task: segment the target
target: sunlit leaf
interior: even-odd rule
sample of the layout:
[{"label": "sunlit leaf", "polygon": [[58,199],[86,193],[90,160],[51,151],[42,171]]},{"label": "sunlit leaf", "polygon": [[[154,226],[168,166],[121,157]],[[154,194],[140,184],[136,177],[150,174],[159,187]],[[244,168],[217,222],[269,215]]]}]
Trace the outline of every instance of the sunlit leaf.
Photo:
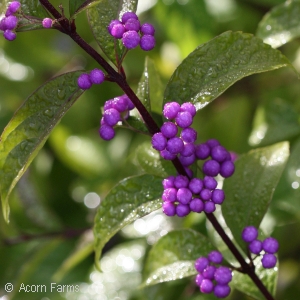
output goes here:
[{"label": "sunlit leaf", "polygon": [[225,32],[205,44],[201,45],[188,56],[176,69],[167,85],[164,96],[164,103],[174,101],[181,103],[189,101],[195,104],[197,109],[201,109],[220,95],[229,87],[239,80],[249,75],[272,70],[291,65],[287,58],[278,51],[274,49],[257,38],[250,34],[238,32]]},{"label": "sunlit leaf", "polygon": [[287,1],[275,7],[269,12],[265,15],[261,22],[259,23],[256,35],[260,38],[266,43],[271,45],[273,48],[277,48],[294,39],[300,36],[300,22],[299,18],[300,10],[300,1],[295,0],[293,1]]},{"label": "sunlit leaf", "polygon": [[123,180],[110,191],[99,207],[95,219],[94,232],[95,240],[96,264],[98,264],[102,249],[109,240],[115,234],[126,225],[133,222],[135,220],[144,216],[161,207],[161,200],[160,200],[163,190],[161,177],[146,174],[138,176],[132,177]]},{"label": "sunlit leaf", "polygon": [[35,91],[16,112],[11,120],[2,133],[0,145],[0,166],[1,198],[4,217],[8,222],[9,210],[8,199],[11,192],[17,182],[24,173],[38,152],[44,144],[54,127],[60,120],[83,92],[78,88],[77,79],[81,72],[70,72],[62,75],[50,80]]},{"label": "sunlit leaf", "polygon": [[253,225],[258,228],[267,210],[273,195],[276,186],[279,180],[289,155],[289,146],[287,142],[283,142],[268,147],[255,149],[246,154],[240,156],[236,163],[236,169],[234,175],[224,181],[224,188],[226,198],[222,206],[222,210],[225,220],[238,244],[244,249],[247,247],[241,238],[241,232],[245,226]]}]

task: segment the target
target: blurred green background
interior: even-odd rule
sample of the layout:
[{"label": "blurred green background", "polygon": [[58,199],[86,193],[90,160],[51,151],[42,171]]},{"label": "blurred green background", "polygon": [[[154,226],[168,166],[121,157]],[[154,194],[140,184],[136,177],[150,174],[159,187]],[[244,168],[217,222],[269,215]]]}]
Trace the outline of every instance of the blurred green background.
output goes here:
[{"label": "blurred green background", "polygon": [[[177,219],[171,221],[158,212],[136,221],[116,235],[106,246],[102,260],[103,274],[96,271],[93,265],[94,256],[91,250],[93,220],[97,207],[108,191],[121,179],[141,172],[135,160],[135,148],[148,138],[123,129],[117,130],[116,138],[109,142],[102,141],[98,135],[101,108],[106,100],[122,94],[121,90],[113,83],[106,82],[85,92],[53,131],[49,139],[15,189],[10,200],[11,210],[10,223],[6,225],[0,213],[0,299],[52,299],[150,300],[187,299],[196,300],[215,299],[214,296],[205,296],[196,290],[192,278],[162,284],[143,290],[137,290],[141,277],[141,271],[144,258],[151,245],[170,230],[180,227],[190,227],[207,235],[206,220],[202,217],[188,217],[184,221]],[[265,232],[280,240],[279,259],[280,263],[277,299],[296,299],[300,292],[300,194],[298,189],[300,180],[300,143],[299,134],[300,92],[299,81],[290,69],[281,69],[276,71],[250,76],[238,82],[212,103],[198,113],[194,126],[198,131],[198,141],[202,142],[209,138],[218,138],[225,147],[238,153],[244,153],[253,148],[284,140],[291,141],[292,156],[276,190],[268,213],[262,225]],[[146,55],[153,59],[165,85],[178,64],[199,45],[228,30],[248,32],[255,34],[259,21],[274,6],[285,1],[278,0],[140,0],[138,10],[142,23],[149,22],[155,25],[157,45],[153,51],[146,53],[138,49],[129,52],[123,65],[129,82],[135,90],[143,70]],[[58,74],[79,69],[89,70],[97,67],[96,63],[81,50],[66,36],[53,30],[38,30],[19,34],[13,43],[0,38],[0,125],[1,133],[14,112],[31,93],[47,80]],[[297,39],[279,48],[300,71],[300,40]],[[84,12],[76,18],[78,32],[97,49]],[[46,292],[41,288],[34,293],[17,292],[21,283],[32,285],[46,285]],[[64,284],[80,286],[80,292],[67,292],[59,287]],[[235,290],[228,299],[250,299]],[[15,289],[13,293],[6,293],[4,287],[7,282],[14,283]],[[50,1],[57,6],[61,3],[67,8],[68,1]],[[68,272],[68,266],[76,266]],[[72,260],[66,260],[75,253]],[[51,291],[51,283],[56,283]]]}]

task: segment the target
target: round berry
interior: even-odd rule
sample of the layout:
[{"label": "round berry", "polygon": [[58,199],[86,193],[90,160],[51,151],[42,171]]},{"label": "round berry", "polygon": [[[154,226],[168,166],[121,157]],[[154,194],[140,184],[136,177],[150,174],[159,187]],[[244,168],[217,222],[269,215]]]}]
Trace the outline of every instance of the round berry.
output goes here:
[{"label": "round berry", "polygon": [[138,33],[135,31],[132,30],[125,32],[122,37],[122,42],[124,46],[128,49],[132,49],[138,46],[140,41],[140,37]]},{"label": "round berry", "polygon": [[208,258],[210,262],[217,264],[221,264],[223,259],[223,257],[221,253],[218,251],[214,250],[212,251],[208,254]]},{"label": "round berry", "polygon": [[170,176],[166,178],[162,181],[162,184],[164,188],[165,189],[169,188],[173,188],[174,186],[174,182],[175,178],[174,176]]},{"label": "round berry", "polygon": [[205,176],[203,180],[204,186],[206,188],[210,190],[214,190],[217,186],[217,182],[214,178],[209,176]]},{"label": "round berry", "polygon": [[199,194],[201,191],[203,187],[203,183],[201,179],[197,178],[194,178],[190,180],[189,184],[189,188],[193,194]]},{"label": "round berry", "polygon": [[200,193],[200,197],[203,201],[207,201],[211,199],[211,195],[212,195],[211,191],[208,189],[202,189]]},{"label": "round berry", "polygon": [[214,279],[214,275],[216,270],[216,267],[211,265],[210,265],[208,266],[207,266],[203,272],[202,273],[202,274],[205,279],[209,279],[213,280]]},{"label": "round berry", "polygon": [[156,133],[152,136],[152,142],[151,140],[152,146],[153,148],[159,151],[160,151],[164,150],[167,144],[167,140],[164,135],[160,132]]},{"label": "round berry", "polygon": [[231,290],[231,288],[227,285],[221,285],[217,284],[216,286],[215,284],[214,291],[214,295],[218,298],[225,298],[230,294]]},{"label": "round berry", "polygon": [[277,252],[279,248],[279,244],[277,240],[275,238],[269,237],[262,242],[262,247],[265,252],[270,253],[272,254]]},{"label": "round berry", "polygon": [[189,205],[186,205],[179,203],[176,208],[176,213],[178,217],[183,217],[187,216],[190,212],[190,210]]},{"label": "round berry", "polygon": [[206,143],[211,149],[216,146],[220,145],[219,141],[216,139],[210,139],[206,141]]},{"label": "round berry", "polygon": [[204,143],[202,144],[196,145],[195,152],[195,153],[198,159],[204,160],[209,157],[210,153],[210,149],[209,146]]},{"label": "round berry", "polygon": [[180,105],[176,102],[169,102],[164,105],[163,113],[164,117],[170,120],[175,119],[177,115],[180,110]]},{"label": "round berry", "polygon": [[218,205],[222,204],[225,199],[225,195],[224,191],[219,189],[216,189],[212,191],[211,200],[216,204],[220,204]]},{"label": "round berry", "polygon": [[126,31],[132,30],[138,32],[140,29],[140,21],[136,19],[132,18],[131,18],[127,20],[124,25]]},{"label": "round berry", "polygon": [[195,145],[192,143],[188,143],[184,144],[184,147],[180,154],[183,156],[187,157],[193,155],[195,152]]},{"label": "round berry", "polygon": [[107,28],[109,33],[112,35],[111,31],[114,26],[118,24],[122,24],[121,25],[123,24],[118,20],[112,20]]},{"label": "round berry", "polygon": [[153,49],[154,48],[156,43],[155,39],[153,35],[143,35],[140,40],[140,45],[141,49],[145,51],[149,51]]},{"label": "round berry", "polygon": [[125,93],[124,95],[122,95],[118,97],[120,101],[122,99],[123,99],[127,101],[128,105],[128,110],[131,110],[135,108],[134,104],[133,103],[130,99]]},{"label": "round berry", "polygon": [[84,73],[79,76],[77,81],[79,88],[85,90],[89,89],[92,85],[92,84],[90,80],[90,76],[88,74]]},{"label": "round berry", "polygon": [[249,243],[255,240],[256,238],[257,240],[258,234],[258,230],[253,226],[248,226],[244,228],[242,232],[242,238],[245,242]]},{"label": "round berry", "polygon": [[223,285],[228,284],[232,279],[232,272],[229,268],[224,266],[221,266],[217,268],[214,274],[214,278],[218,284]]},{"label": "round berry", "polygon": [[118,39],[121,39],[123,36],[125,32],[125,28],[123,24],[115,23],[117,24],[113,25],[110,31],[110,34],[114,37]]},{"label": "round berry", "polygon": [[114,104],[113,99],[111,99],[106,101],[105,101],[103,109],[105,112],[107,109],[114,108],[113,102]]},{"label": "round berry", "polygon": [[191,191],[187,188],[179,188],[177,192],[177,199],[180,203],[185,205],[189,203],[192,199],[192,195]]},{"label": "round berry", "polygon": [[146,23],[145,23],[141,26],[140,30],[142,34],[147,35],[154,35],[155,33],[155,29],[152,24]]},{"label": "round berry", "polygon": [[270,268],[274,268],[277,262],[277,259],[275,255],[270,253],[265,253],[263,256],[262,260],[262,264],[264,268],[268,269]]},{"label": "round berry", "polygon": [[16,33],[10,30],[5,30],[3,34],[4,38],[9,41],[12,41],[16,39]]},{"label": "round berry", "polygon": [[198,198],[193,198],[195,199],[192,199],[189,205],[190,206],[190,210],[194,212],[201,213],[204,209],[204,204],[202,200]]},{"label": "round berry", "polygon": [[125,97],[115,97],[112,101],[112,107],[119,111],[120,113],[124,112],[128,110],[128,99]]},{"label": "round berry", "polygon": [[138,16],[133,12],[128,11],[130,12],[125,12],[122,16],[122,23],[124,24],[130,19],[134,19],[138,20]]},{"label": "round berry", "polygon": [[9,5],[7,9],[6,16],[12,15],[13,14],[17,12],[21,6],[21,3],[18,1],[12,1]]},{"label": "round berry", "polygon": [[163,135],[167,138],[172,138],[176,136],[178,132],[178,128],[177,127],[174,123],[170,122],[164,122],[160,129]]},{"label": "round berry", "polygon": [[196,279],[195,277],[195,281],[196,285],[200,286],[204,278],[202,274],[197,274]]},{"label": "round berry", "polygon": [[189,166],[191,165],[195,162],[196,158],[195,154],[193,154],[189,156],[180,156],[179,159],[183,166]]},{"label": "round berry", "polygon": [[162,196],[162,200],[166,202],[175,202],[177,199],[177,189],[173,188],[168,188],[164,190]]},{"label": "round berry", "polygon": [[204,257],[198,257],[200,258],[196,259],[194,266],[196,270],[200,273],[201,273],[206,269],[209,264],[209,262],[208,258]]},{"label": "round berry", "polygon": [[161,156],[166,160],[172,160],[176,158],[176,154],[171,153],[167,150],[165,149],[161,151],[160,152]]},{"label": "round berry", "polygon": [[194,105],[195,104],[193,104],[189,102],[185,102],[187,103],[183,103],[181,106],[180,111],[185,111],[189,112],[192,116],[193,118],[196,114],[196,109]]},{"label": "round berry", "polygon": [[203,279],[200,286],[200,291],[203,293],[208,294],[212,292],[214,288],[214,286],[213,282],[209,279]]},{"label": "round berry", "polygon": [[186,176],[182,175],[177,175],[174,180],[174,185],[177,189],[181,188],[185,188],[188,187],[189,183],[189,179]]},{"label": "round berry", "polygon": [[196,141],[197,137],[197,131],[194,129],[190,127],[188,127],[183,129],[180,135],[183,141],[187,143],[194,143]]},{"label": "round berry", "polygon": [[211,213],[215,211],[216,209],[216,208],[215,204],[211,201],[208,201],[204,202],[204,211],[207,213]]},{"label": "round berry", "polygon": [[225,161],[221,164],[220,169],[220,173],[222,177],[227,178],[233,175],[234,171],[235,171],[235,167],[233,162],[231,161]]},{"label": "round berry", "polygon": [[228,152],[223,146],[219,145],[214,147],[211,150],[211,155],[212,159],[213,159],[219,162],[223,162],[227,157],[228,156]]},{"label": "round berry", "polygon": [[183,150],[184,146],[183,140],[178,137],[174,137],[170,139],[167,142],[166,150],[173,154],[177,154],[181,152]]},{"label": "round berry", "polygon": [[1,31],[5,31],[6,29],[5,24],[5,20],[6,18],[5,17],[1,19],[0,22],[0,29]]},{"label": "round berry", "polygon": [[115,131],[114,130],[111,126],[104,124],[100,127],[99,131],[100,137],[104,140],[108,140],[106,141],[113,139],[115,135]]},{"label": "round berry", "polygon": [[105,123],[110,126],[113,126],[117,124],[121,119],[120,113],[115,109],[113,108],[111,108],[104,111],[103,115]]},{"label": "round berry", "polygon": [[202,169],[204,174],[208,175],[209,176],[213,176],[213,177],[217,176],[220,171],[220,165],[217,161],[213,160],[207,160],[203,165]]},{"label": "round berry", "polygon": [[9,15],[11,16],[6,17],[4,21],[4,25],[6,30],[12,30],[16,28],[18,22],[18,18],[15,16],[13,15]]},{"label": "round berry", "polygon": [[174,203],[168,202],[164,202],[162,205],[162,209],[163,213],[167,215],[168,216],[175,216],[176,212],[176,205],[175,207]]},{"label": "round berry", "polygon": [[52,19],[48,18],[44,18],[42,22],[42,26],[45,28],[51,28],[52,26]]},{"label": "round berry", "polygon": [[95,69],[90,72],[90,81],[94,84],[101,84],[105,79],[105,75],[103,71],[99,69]]},{"label": "round berry", "polygon": [[254,240],[251,242],[250,243],[248,247],[250,251],[251,252],[255,254],[260,254],[260,253],[262,250],[262,242],[259,240]]},{"label": "round berry", "polygon": [[185,111],[179,111],[175,119],[176,123],[179,127],[184,128],[188,127],[192,124],[193,120],[193,118],[191,114],[189,112]]}]

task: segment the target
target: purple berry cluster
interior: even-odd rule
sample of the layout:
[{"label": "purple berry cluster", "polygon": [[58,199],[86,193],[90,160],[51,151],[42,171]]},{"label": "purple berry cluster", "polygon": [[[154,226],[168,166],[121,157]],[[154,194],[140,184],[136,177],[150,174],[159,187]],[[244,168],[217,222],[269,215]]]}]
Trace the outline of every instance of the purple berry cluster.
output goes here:
[{"label": "purple berry cluster", "polygon": [[90,88],[94,84],[101,84],[105,79],[105,75],[103,71],[99,69],[95,68],[88,74],[89,73],[84,73],[79,76],[77,82],[80,89],[86,90]]},{"label": "purple berry cluster", "polygon": [[126,94],[109,100],[105,101],[103,117],[101,119],[99,133],[101,138],[105,140],[111,140],[115,136],[115,132],[113,127],[120,121],[129,117],[129,111],[134,109],[134,105]]},{"label": "purple berry cluster", "polygon": [[154,39],[155,29],[151,24],[147,23],[141,25],[137,15],[133,12],[126,12],[121,16],[121,21],[117,20],[112,20],[108,27],[108,31],[113,37],[117,39],[121,39],[124,46],[128,49],[132,49],[140,45],[140,48],[145,51],[151,51],[155,46],[155,37]]},{"label": "purple berry cluster", "polygon": [[217,266],[222,263],[223,257],[221,253],[217,251],[211,251],[207,257],[204,256],[197,259],[194,266],[198,273],[195,279],[195,283],[199,286],[201,292],[207,294],[212,293],[218,298],[223,298],[227,297],[230,293],[231,289],[229,284],[232,279],[232,274],[231,270],[227,267],[223,266]]},{"label": "purple berry cluster", "polygon": [[216,179],[210,176],[206,176],[202,179],[196,178],[189,179],[185,176],[181,175],[170,176],[162,181],[164,189],[162,196],[163,203],[162,206],[163,212],[168,216],[172,216],[176,215],[179,217],[183,217],[187,215],[191,212],[195,212],[199,213],[203,212],[210,213],[214,212],[216,208],[216,204],[222,204],[225,198],[224,191],[215,187],[217,187],[217,183]]},{"label": "purple berry cluster", "polygon": [[3,31],[3,35],[6,40],[11,41],[15,40],[16,38],[16,33],[15,31],[18,24],[18,18],[16,15],[20,9],[21,5],[22,4],[18,1],[14,1],[10,2],[5,13],[5,15],[0,21],[0,30]]},{"label": "purple berry cluster", "polygon": [[261,241],[257,239],[258,235],[258,231],[256,227],[252,226],[248,226],[243,229],[242,234],[242,238],[247,244],[248,242],[248,247],[251,253],[258,255],[263,251],[264,251],[261,262],[262,262],[263,267],[267,269],[272,268],[274,268],[277,262],[277,258],[275,255],[279,248],[279,244],[277,240],[275,238],[269,237],[262,241]]}]

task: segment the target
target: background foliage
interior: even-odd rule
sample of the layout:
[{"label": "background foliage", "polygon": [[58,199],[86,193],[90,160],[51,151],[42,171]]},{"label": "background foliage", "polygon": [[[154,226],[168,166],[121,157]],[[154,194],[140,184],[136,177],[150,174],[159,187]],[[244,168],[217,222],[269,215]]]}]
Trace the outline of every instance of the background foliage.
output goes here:
[{"label": "background foliage", "polygon": [[[141,270],[150,247],[162,236],[174,229],[183,228],[187,230],[187,239],[198,231],[203,239],[213,234],[204,217],[191,215],[183,220],[165,218],[159,210],[141,219],[133,218],[134,222],[124,228],[105,246],[100,264],[103,273],[99,273],[94,266],[93,239],[92,228],[97,205],[116,184],[125,177],[142,174],[150,165],[140,168],[150,138],[124,129],[119,129],[113,142],[104,142],[97,136],[102,106],[106,100],[121,94],[121,90],[113,83],[107,82],[86,92],[61,120],[28,170],[18,183],[10,198],[10,223],[6,224],[0,213],[0,267],[0,297],[5,295],[4,284],[11,281],[16,287],[20,284],[46,284],[49,288],[51,281],[60,284],[79,284],[86,299],[110,299],[165,299],[209,300],[215,297],[194,293],[193,277],[152,286],[139,290],[135,289],[143,280]],[[299,82],[292,70],[285,68],[247,77],[232,86],[213,102],[197,113],[194,124],[201,142],[209,138],[218,138],[225,147],[242,155],[254,148],[288,140],[291,146],[291,155],[276,189],[268,212],[261,226],[265,233],[278,239],[280,243],[279,259],[280,264],[276,299],[295,299],[300,293],[300,253],[299,220],[300,214],[299,195],[300,169]],[[153,69],[153,61],[161,76],[162,87],[166,85],[176,66],[199,45],[228,30],[239,31],[255,34],[264,24],[259,22],[274,6],[285,2],[278,0],[223,0],[220,6],[220,1],[198,0],[169,0],[147,1],[140,0],[141,22],[152,22],[156,28],[157,46],[150,54],[135,49],[127,54],[124,65],[130,85],[136,90],[144,68]],[[18,34],[18,38],[11,44],[0,38],[0,127],[2,131],[16,110],[29,95],[47,80],[56,75],[76,70],[96,68],[96,64],[66,36],[53,30],[37,30]],[[286,44],[276,44],[299,72],[300,68],[299,26],[293,24],[293,40]],[[48,293],[13,293],[8,296],[14,299],[79,299],[79,293],[59,293],[48,289]],[[83,37],[97,48],[84,13],[76,17],[77,27]],[[174,257],[187,261],[194,257],[174,252],[169,258],[166,254],[167,264],[174,264]],[[160,165],[157,174],[150,179],[160,181],[156,176],[162,176],[172,165]],[[251,299],[235,290],[229,299]],[[57,6],[62,2],[68,15],[68,1],[50,1]],[[146,264],[146,272],[151,273],[157,267]],[[159,189],[154,191],[151,200],[155,200],[160,193]],[[163,240],[156,244],[157,250],[162,245],[171,243]],[[262,29],[257,36],[270,39]],[[159,112],[161,103],[157,104],[152,110]],[[150,254],[154,258],[157,254],[154,247]],[[139,96],[147,98],[140,88]],[[146,54],[151,58],[145,66]],[[148,150],[149,158],[156,154]],[[191,255],[198,255],[197,248]],[[158,88],[156,94],[161,95]]]}]

